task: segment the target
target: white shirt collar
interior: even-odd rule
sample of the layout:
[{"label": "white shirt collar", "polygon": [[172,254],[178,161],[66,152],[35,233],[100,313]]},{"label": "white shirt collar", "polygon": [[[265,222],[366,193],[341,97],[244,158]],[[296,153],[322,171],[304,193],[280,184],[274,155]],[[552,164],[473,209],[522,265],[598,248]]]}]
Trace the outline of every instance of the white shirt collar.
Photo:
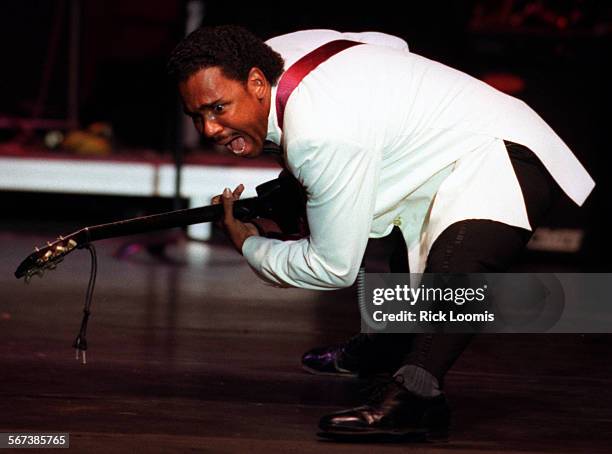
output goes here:
[{"label": "white shirt collar", "polygon": [[278,125],[276,107],[276,101],[277,85],[271,87],[271,92],[270,109],[268,119],[268,126],[267,131],[266,140],[270,141],[280,146],[282,131]]}]

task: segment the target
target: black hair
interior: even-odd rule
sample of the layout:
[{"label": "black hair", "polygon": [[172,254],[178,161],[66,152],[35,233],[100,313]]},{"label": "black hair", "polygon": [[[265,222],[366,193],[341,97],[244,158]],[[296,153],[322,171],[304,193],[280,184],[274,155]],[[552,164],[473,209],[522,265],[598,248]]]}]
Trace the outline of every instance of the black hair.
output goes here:
[{"label": "black hair", "polygon": [[170,55],[167,66],[168,74],[179,82],[184,81],[200,69],[211,67],[220,67],[226,77],[246,83],[250,69],[257,66],[273,86],[283,72],[284,62],[281,56],[248,30],[240,26],[224,25],[225,26],[201,27],[192,32],[177,45]]}]

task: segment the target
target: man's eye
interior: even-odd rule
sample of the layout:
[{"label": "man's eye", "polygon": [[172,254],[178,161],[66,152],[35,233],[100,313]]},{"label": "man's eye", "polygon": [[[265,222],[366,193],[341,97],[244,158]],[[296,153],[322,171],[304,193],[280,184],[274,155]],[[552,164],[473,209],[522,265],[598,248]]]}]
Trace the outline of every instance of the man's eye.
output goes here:
[{"label": "man's eye", "polygon": [[224,110],[224,105],[220,104],[218,104],[213,106],[213,112],[216,114],[222,113]]}]

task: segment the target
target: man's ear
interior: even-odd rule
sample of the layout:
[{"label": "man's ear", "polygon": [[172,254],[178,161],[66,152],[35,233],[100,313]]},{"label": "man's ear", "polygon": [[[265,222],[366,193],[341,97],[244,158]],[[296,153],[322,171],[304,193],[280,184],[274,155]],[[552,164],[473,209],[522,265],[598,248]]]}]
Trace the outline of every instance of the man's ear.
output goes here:
[{"label": "man's ear", "polygon": [[267,79],[262,71],[258,67],[253,67],[249,72],[248,76],[247,83],[248,90],[254,94],[260,100],[264,98],[267,92],[269,85]]}]

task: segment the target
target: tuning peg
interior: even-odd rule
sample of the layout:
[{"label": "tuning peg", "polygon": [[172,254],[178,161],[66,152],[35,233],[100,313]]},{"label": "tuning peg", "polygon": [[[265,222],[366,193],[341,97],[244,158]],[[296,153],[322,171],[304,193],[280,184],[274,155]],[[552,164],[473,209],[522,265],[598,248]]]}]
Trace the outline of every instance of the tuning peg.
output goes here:
[{"label": "tuning peg", "polygon": [[40,249],[37,247],[35,247],[35,252],[40,252]]}]

